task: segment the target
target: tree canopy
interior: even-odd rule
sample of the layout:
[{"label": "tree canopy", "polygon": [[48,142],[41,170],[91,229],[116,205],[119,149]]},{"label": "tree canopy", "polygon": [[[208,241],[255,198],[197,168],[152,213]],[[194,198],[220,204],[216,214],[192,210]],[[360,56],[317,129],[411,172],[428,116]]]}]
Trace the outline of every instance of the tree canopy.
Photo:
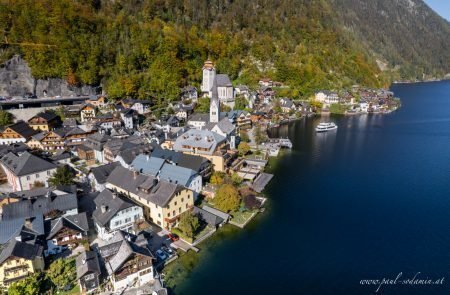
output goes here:
[{"label": "tree canopy", "polygon": [[13,115],[10,113],[6,111],[2,110],[0,110],[0,126],[5,126],[13,123]]},{"label": "tree canopy", "polygon": [[218,189],[214,198],[214,205],[220,210],[227,212],[233,211],[238,209],[240,205],[241,199],[241,198],[237,189],[231,184],[223,184]]},{"label": "tree canopy", "polygon": [[74,184],[74,176],[72,172],[69,167],[65,165],[66,166],[62,166],[58,167],[51,177],[50,177],[48,181],[51,186],[65,185],[69,185]]},{"label": "tree canopy", "polygon": [[187,237],[192,238],[193,238],[195,234],[198,230],[200,226],[200,223],[198,217],[194,215],[189,211],[187,211],[182,214],[181,213],[180,220],[178,226],[178,227]]}]

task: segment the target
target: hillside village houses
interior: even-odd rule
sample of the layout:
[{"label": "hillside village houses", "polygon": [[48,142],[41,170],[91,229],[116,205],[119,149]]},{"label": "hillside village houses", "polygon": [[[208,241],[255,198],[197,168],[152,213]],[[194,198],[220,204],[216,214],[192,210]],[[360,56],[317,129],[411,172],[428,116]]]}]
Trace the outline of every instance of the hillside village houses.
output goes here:
[{"label": "hillside village houses", "polygon": [[16,143],[21,142],[26,142],[32,138],[37,132],[26,123],[22,121],[9,125],[0,133],[0,145],[7,145]]},{"label": "hillside village houses", "polygon": [[[194,202],[205,190],[205,183],[214,171],[232,173],[232,163],[237,157],[238,132],[252,127],[252,112],[240,110],[221,112],[220,105],[234,102],[235,92],[228,75],[217,74],[212,62],[206,61],[203,68],[203,79],[200,95],[210,97],[208,114],[193,113],[198,95],[196,87],[186,87],[181,94],[182,101],[171,105],[174,112],[157,118],[151,113],[152,101],[126,98],[118,102],[107,102],[105,96],[89,97],[82,105],[64,107],[64,123],[52,112],[40,112],[25,122],[21,121],[4,128],[0,135],[0,164],[13,193],[0,197],[0,243],[3,247],[0,256],[0,285],[4,286],[21,279],[27,274],[45,269],[50,257],[77,250],[82,252],[76,255],[77,279],[82,292],[90,293],[102,288],[102,282],[107,281],[111,289],[120,290],[150,283],[159,291],[155,265],[165,261],[154,254],[156,250],[142,234],[142,229],[160,230],[165,234],[178,227],[182,214],[195,212],[203,223],[214,228],[228,221],[230,217],[226,213],[193,206]],[[72,188],[49,187],[48,181],[57,168],[68,165],[76,183]],[[7,261],[13,257],[23,257],[17,262],[26,272],[12,272]],[[235,93],[245,97],[252,95],[248,86],[240,85]],[[26,244],[27,253],[15,253],[17,245]],[[81,245],[91,244],[91,249],[80,250]],[[242,163],[239,172],[246,170]]]}]

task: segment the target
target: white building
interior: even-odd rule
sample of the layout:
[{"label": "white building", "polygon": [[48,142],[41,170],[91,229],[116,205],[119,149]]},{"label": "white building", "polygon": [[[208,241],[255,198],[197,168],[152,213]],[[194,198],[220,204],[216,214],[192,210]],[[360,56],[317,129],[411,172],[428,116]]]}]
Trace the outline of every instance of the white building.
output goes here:
[{"label": "white building", "polygon": [[135,203],[133,201],[107,189],[104,189],[95,199],[96,209],[93,213],[93,217],[98,235],[102,240],[110,240],[116,232],[120,230],[127,232],[134,233],[134,229],[136,221],[141,221],[144,217],[142,208]]},{"label": "white building", "polygon": [[57,166],[53,163],[36,156],[27,151],[20,154],[15,154],[11,152],[3,156],[0,160],[0,164],[5,172],[9,183],[14,191],[28,190],[34,187],[37,182],[42,183],[46,186],[48,186],[48,180],[56,170]]}]

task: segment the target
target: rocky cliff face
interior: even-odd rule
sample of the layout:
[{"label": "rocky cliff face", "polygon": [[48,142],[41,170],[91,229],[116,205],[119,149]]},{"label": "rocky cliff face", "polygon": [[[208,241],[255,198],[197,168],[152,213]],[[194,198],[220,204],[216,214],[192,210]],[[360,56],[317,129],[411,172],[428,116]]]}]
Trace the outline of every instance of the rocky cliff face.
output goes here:
[{"label": "rocky cliff face", "polygon": [[38,97],[43,97],[45,92],[47,92],[47,96],[66,96],[89,95],[96,94],[99,88],[91,86],[72,87],[65,80],[57,78],[45,79],[35,79],[32,75],[31,70],[25,61],[19,56],[15,56],[0,66],[0,96],[8,96],[12,97],[17,96],[23,96],[29,93],[36,95]]}]

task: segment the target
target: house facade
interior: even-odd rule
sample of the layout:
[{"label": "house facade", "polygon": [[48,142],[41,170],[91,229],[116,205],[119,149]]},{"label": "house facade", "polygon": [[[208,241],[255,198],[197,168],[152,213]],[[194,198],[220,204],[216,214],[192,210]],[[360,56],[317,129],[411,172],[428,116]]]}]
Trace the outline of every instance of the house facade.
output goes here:
[{"label": "house facade", "polygon": [[45,266],[43,256],[43,246],[21,242],[20,240],[12,239],[2,251],[0,255],[0,287],[8,288],[12,283],[28,277],[29,275],[39,271],[43,271]]},{"label": "house facade", "polygon": [[135,243],[136,236],[119,231],[104,245],[99,248],[99,253],[102,259],[113,287],[115,291],[124,288],[130,284],[141,286],[145,284],[152,283],[154,279],[153,260],[154,258],[148,248],[139,245]]},{"label": "house facade", "polygon": [[0,158],[0,163],[6,174],[9,183],[12,187],[13,191],[27,190],[33,188],[37,182],[43,183],[46,186],[48,186],[48,180],[56,170],[57,166],[50,162],[27,152],[17,155],[11,152]]},{"label": "house facade", "polygon": [[94,201],[96,205],[96,209],[93,213],[94,223],[95,221],[95,227],[99,237],[104,240],[108,240],[112,238],[116,232],[121,230],[125,232],[134,233],[136,222],[142,221],[144,217],[143,213],[143,209],[131,200],[124,197],[115,192],[105,189],[98,195]]},{"label": "house facade", "polygon": [[20,142],[24,142],[28,141],[31,137],[37,133],[37,132],[26,123],[22,121],[20,121],[16,123],[8,126],[1,132],[0,133],[0,145],[7,145],[16,143]]},{"label": "house facade", "polygon": [[144,211],[144,215],[147,220],[167,229],[171,229],[177,225],[179,218],[182,213],[191,209],[194,203],[194,195],[193,191],[172,182],[161,180],[155,177],[144,175],[136,171],[132,171],[121,167],[117,167],[108,178],[106,186],[113,191],[116,191],[127,196],[142,206]]},{"label": "house facade", "polygon": [[60,119],[55,113],[51,112],[41,112],[34,116],[30,119],[28,121],[28,125],[32,128],[37,131],[48,131],[52,130],[57,127],[61,124],[61,120]]}]

